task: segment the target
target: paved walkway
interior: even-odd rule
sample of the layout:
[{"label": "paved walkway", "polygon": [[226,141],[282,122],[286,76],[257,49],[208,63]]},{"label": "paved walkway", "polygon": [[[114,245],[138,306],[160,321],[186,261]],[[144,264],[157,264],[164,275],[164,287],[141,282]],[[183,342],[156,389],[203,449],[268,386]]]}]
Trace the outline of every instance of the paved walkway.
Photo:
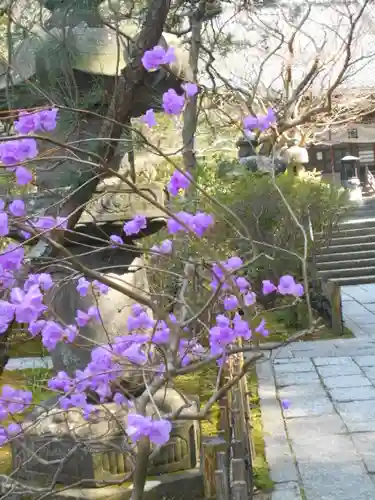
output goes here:
[{"label": "paved walkway", "polygon": [[368,285],[346,286],[342,288],[343,315],[347,326],[352,330],[356,337],[364,338],[369,336],[375,338],[375,284],[370,284]]},{"label": "paved walkway", "polygon": [[[359,338],[297,343],[283,348],[274,353],[273,358],[260,363],[257,368],[267,456],[272,478],[276,484],[272,500],[375,500],[375,339],[366,334]],[[285,399],[290,401],[290,407],[284,410],[279,402]]]}]

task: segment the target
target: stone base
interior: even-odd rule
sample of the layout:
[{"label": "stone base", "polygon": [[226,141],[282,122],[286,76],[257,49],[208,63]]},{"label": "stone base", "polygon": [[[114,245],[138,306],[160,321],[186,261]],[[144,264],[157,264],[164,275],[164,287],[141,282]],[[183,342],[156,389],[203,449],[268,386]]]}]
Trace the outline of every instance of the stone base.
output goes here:
[{"label": "stone base", "polygon": [[[204,499],[204,495],[203,476],[198,468],[178,473],[166,474],[150,478],[146,482],[143,500],[197,500]],[[43,497],[47,500],[131,500],[132,486],[127,485],[121,486],[108,486],[100,488],[73,488],[60,492],[56,491],[49,495]],[[11,500],[20,500],[24,495],[12,494],[8,497]],[[32,495],[28,494],[27,497],[32,500]],[[24,489],[27,490],[26,484]]]}]

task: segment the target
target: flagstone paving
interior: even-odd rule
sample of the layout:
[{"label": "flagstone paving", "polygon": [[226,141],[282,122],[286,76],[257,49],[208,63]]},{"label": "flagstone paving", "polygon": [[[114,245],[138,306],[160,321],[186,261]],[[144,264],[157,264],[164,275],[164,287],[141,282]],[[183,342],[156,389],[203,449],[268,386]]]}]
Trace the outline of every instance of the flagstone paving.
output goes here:
[{"label": "flagstone paving", "polygon": [[[375,334],[373,339],[369,336],[360,338],[296,343],[273,352],[272,356],[257,365],[262,415],[265,436],[266,454],[275,488],[272,500],[375,500]],[[290,408],[282,409],[281,400],[289,400]]]}]

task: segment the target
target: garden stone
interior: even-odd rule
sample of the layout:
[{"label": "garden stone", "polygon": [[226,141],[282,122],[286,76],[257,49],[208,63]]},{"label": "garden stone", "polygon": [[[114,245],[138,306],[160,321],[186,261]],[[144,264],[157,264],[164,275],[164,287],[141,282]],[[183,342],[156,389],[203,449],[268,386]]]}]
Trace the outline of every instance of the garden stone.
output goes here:
[{"label": "garden stone", "polygon": [[[124,431],[128,409],[113,403],[106,403],[97,408],[97,412],[86,421],[79,407],[66,410],[62,410],[56,406],[57,398],[48,400],[26,417],[22,436],[12,441],[12,459],[15,478],[22,481],[35,481],[41,485],[48,485],[58,473],[57,483],[68,486],[80,481],[85,480],[85,487],[95,487],[110,481],[121,481],[132,471],[130,447]],[[197,466],[199,453],[198,442],[198,428],[195,421],[173,421],[171,437],[150,462],[149,475],[155,475],[193,469]],[[154,394],[154,400],[161,413],[171,413],[185,405],[185,400],[173,389],[163,389]],[[193,400],[191,408],[184,410],[188,413],[196,413],[199,404]],[[35,457],[54,462],[49,465],[40,462]],[[155,409],[149,404],[148,415],[154,415]]]}]

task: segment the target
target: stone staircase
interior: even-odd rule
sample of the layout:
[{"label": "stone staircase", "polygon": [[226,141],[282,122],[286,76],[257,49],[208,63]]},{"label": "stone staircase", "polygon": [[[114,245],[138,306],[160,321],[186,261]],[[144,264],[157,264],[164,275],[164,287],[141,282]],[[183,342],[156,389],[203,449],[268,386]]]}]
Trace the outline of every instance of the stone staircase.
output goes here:
[{"label": "stone staircase", "polygon": [[362,201],[362,203],[352,208],[346,217],[342,220],[334,231],[328,244],[320,248],[316,257],[316,263],[317,277],[326,282],[328,281],[335,282],[338,286],[375,283],[375,198],[369,196]]}]

